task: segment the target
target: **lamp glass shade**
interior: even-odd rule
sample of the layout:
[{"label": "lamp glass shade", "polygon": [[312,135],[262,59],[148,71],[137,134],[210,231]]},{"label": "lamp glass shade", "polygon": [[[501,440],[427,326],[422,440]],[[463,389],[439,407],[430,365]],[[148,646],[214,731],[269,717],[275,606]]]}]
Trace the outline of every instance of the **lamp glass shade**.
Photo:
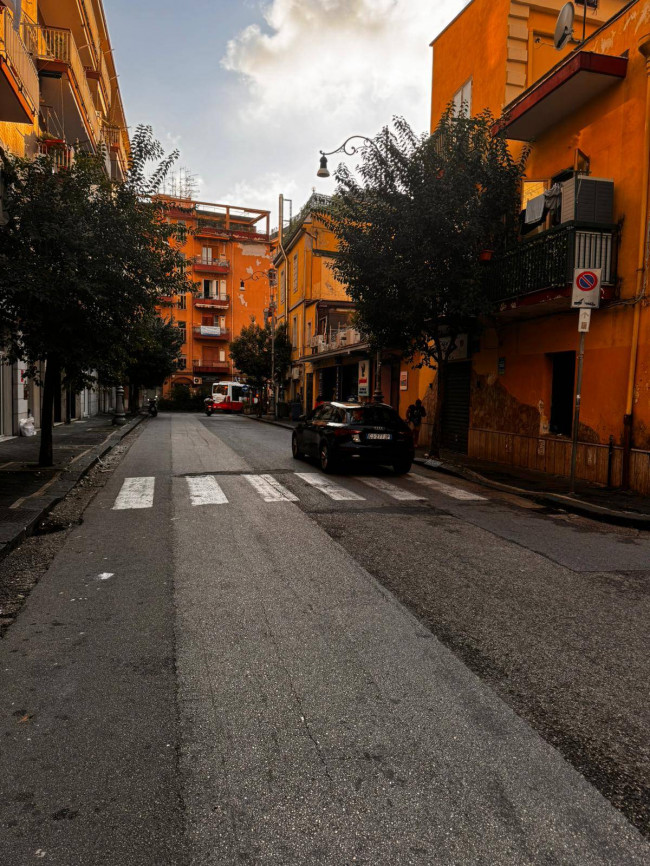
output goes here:
[{"label": "lamp glass shade", "polygon": [[326,156],[322,156],[320,160],[320,166],[317,172],[317,176],[321,178],[326,178],[330,177],[330,173],[327,166],[327,160]]}]

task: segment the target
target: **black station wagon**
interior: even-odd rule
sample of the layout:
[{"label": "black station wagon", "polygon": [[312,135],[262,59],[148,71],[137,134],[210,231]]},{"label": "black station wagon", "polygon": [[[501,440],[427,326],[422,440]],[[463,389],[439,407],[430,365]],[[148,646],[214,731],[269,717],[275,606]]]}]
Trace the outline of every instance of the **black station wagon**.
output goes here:
[{"label": "black station wagon", "polygon": [[384,404],[367,404],[332,402],[323,404],[308,415],[303,415],[292,435],[292,449],[294,458],[300,459],[304,456],[317,458],[323,472],[332,472],[344,463],[353,464],[357,463],[392,466],[396,473],[405,474],[410,470],[414,456],[414,448],[412,434],[407,424],[391,406]]}]

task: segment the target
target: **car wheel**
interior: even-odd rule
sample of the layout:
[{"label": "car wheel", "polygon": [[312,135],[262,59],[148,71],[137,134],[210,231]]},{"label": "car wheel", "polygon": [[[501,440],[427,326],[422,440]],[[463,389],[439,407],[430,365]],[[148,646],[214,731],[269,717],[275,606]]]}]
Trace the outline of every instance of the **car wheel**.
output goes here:
[{"label": "car wheel", "polygon": [[319,450],[319,461],[321,470],[325,473],[330,473],[334,471],[334,462],[331,456],[329,447],[327,443],[322,441]]},{"label": "car wheel", "polygon": [[407,474],[411,470],[412,466],[412,461],[409,459],[404,459],[402,460],[398,460],[393,464],[393,468],[396,474],[401,475]]},{"label": "car wheel", "polygon": [[298,437],[295,431],[292,436],[292,454],[294,459],[298,460],[302,459],[303,454],[302,453],[299,446]]}]

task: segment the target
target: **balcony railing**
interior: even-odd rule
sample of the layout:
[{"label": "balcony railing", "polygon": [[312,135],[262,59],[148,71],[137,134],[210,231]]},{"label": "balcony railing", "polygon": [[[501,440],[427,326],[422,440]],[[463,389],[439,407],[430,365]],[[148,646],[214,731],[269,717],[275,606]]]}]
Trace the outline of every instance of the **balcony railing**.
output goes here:
[{"label": "balcony railing", "polygon": [[221,373],[225,373],[229,371],[229,363],[226,361],[218,361],[210,360],[206,361],[198,359],[194,359],[192,364],[193,374],[196,375],[215,375]]},{"label": "balcony railing", "polygon": [[50,157],[53,161],[55,170],[66,169],[70,168],[74,162],[75,152],[73,147],[67,145],[64,141],[52,140],[45,140],[38,143],[38,155]]},{"label": "balcony railing", "polygon": [[227,328],[223,328],[216,326],[209,326],[204,325],[200,326],[194,326],[193,331],[195,336],[202,339],[229,340],[229,332]]},{"label": "balcony railing", "polygon": [[564,288],[573,283],[574,268],[602,268],[601,280],[604,287],[616,284],[617,227],[590,227],[567,223],[529,240],[522,241],[517,247],[495,258],[485,266],[485,287],[489,299],[495,302],[544,290]]},{"label": "balcony railing", "polygon": [[194,257],[193,262],[195,269],[213,273],[221,273],[225,274],[229,272],[230,268],[230,262],[226,259],[209,259],[199,255]]},{"label": "balcony railing", "polygon": [[101,134],[100,122],[94,103],[84,68],[75,42],[70,31],[58,28],[46,27],[38,27],[38,60],[60,62],[68,67],[71,82],[76,90],[81,103],[81,108],[90,128],[95,143],[99,142]]},{"label": "balcony railing", "polygon": [[229,295],[223,295],[219,297],[212,297],[208,298],[202,297],[195,297],[193,301],[195,307],[200,308],[208,308],[227,309],[230,303],[230,299]]},{"label": "balcony railing", "polygon": [[14,27],[14,21],[9,9],[2,7],[0,11],[0,56],[12,73],[22,95],[33,113],[37,111],[39,103],[39,87],[38,72],[26,46],[21,37]]},{"label": "balcony railing", "polygon": [[343,349],[363,342],[362,335],[356,329],[350,328],[341,328],[321,335],[317,335],[311,338],[310,344],[312,349],[315,349],[317,354]]}]

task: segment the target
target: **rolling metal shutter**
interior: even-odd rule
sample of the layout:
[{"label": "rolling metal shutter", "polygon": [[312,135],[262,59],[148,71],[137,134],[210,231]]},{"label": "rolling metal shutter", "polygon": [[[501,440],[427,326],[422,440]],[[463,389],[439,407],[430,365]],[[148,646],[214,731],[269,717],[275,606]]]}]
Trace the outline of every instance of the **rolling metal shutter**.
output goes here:
[{"label": "rolling metal shutter", "polygon": [[448,367],[447,390],[445,402],[443,407],[442,428],[442,441],[443,447],[459,452],[467,453],[468,445],[471,362],[451,362]]}]

